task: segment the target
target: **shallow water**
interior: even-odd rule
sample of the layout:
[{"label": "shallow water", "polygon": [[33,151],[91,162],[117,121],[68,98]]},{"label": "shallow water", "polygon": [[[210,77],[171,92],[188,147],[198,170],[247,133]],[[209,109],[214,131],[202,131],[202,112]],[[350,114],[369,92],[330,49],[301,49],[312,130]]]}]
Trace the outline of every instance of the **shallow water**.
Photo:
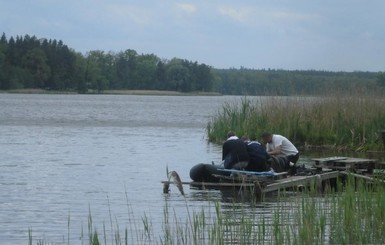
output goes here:
[{"label": "shallow water", "polygon": [[[28,229],[31,229],[34,242],[41,240],[52,244],[82,244],[88,234],[88,217],[92,216],[92,225],[101,233],[106,230],[108,242],[114,240],[111,230],[120,230],[122,238],[126,227],[132,235],[143,231],[143,217],[149,220],[155,237],[159,237],[163,233],[165,206],[183,222],[196,210],[214,211],[215,202],[219,202],[223,210],[234,211],[234,205],[239,208],[250,207],[250,197],[240,196],[235,200],[233,193],[210,190],[191,189],[185,185],[185,198],[180,194],[175,186],[170,186],[171,193],[163,194],[161,180],[167,180],[167,170],[177,171],[183,181],[190,181],[189,169],[197,163],[221,162],[221,146],[207,143],[205,136],[205,127],[210,118],[220,109],[225,102],[238,103],[242,97],[213,96],[141,96],[119,95],[40,95],[0,94],[0,236],[1,244],[26,244],[28,240]],[[271,211],[278,204],[267,201],[259,204],[258,212],[271,219]],[[310,161],[309,156],[302,155],[299,163],[306,163]]]},{"label": "shallow water", "polygon": [[[104,222],[109,224],[112,218],[114,224],[119,223],[123,229],[137,220],[137,226],[141,226],[141,217],[145,214],[150,217],[156,231],[163,220],[163,211],[165,200],[174,208],[180,208],[182,213],[186,211],[186,204],[183,197],[172,186],[170,195],[163,195],[161,181],[167,179],[166,174],[167,169],[177,171],[183,181],[189,181],[189,168],[200,162],[220,161],[220,147],[205,142],[205,126],[211,116],[227,101],[237,100],[237,97],[145,96],[93,95],[38,95],[0,94],[0,236],[1,244],[25,244],[28,240],[28,228],[32,229],[33,238],[55,243],[66,242],[69,236],[70,241],[80,241],[81,230],[87,231],[88,216],[91,211],[93,223],[100,231]],[[186,196],[191,206],[207,206],[207,199],[202,192],[186,189]],[[221,194],[214,191],[213,198]]]}]

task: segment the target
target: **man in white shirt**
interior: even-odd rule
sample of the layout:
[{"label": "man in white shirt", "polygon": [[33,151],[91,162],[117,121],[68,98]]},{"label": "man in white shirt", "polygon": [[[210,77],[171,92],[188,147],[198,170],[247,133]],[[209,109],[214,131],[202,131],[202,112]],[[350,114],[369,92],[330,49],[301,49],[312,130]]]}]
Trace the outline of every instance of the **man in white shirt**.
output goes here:
[{"label": "man in white shirt", "polygon": [[[272,134],[268,132],[264,132],[262,135],[263,140],[266,145],[266,150],[269,155],[274,156],[283,157],[287,158],[289,166],[286,167],[292,170],[293,171],[290,172],[295,173],[295,165],[297,162],[299,158],[299,152],[295,146],[285,137],[281,135],[276,134]],[[293,163],[294,166],[290,166],[290,163]]]}]

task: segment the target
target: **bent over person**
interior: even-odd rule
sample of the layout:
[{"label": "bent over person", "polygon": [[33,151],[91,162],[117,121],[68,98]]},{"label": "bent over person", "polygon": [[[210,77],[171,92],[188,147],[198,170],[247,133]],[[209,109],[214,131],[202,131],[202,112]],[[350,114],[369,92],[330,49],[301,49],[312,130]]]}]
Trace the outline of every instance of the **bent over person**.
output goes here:
[{"label": "bent over person", "polygon": [[244,169],[248,171],[261,172],[267,171],[269,170],[268,166],[267,161],[270,157],[266,151],[263,145],[255,139],[251,140],[246,136],[243,136],[242,139],[244,142],[246,146],[247,151],[249,155],[249,161],[248,166]]},{"label": "bent over person", "polygon": [[[275,156],[283,158],[286,158],[284,169],[290,169],[291,174],[295,174],[296,173],[296,169],[295,165],[297,162],[299,158],[299,152],[292,142],[291,142],[285,137],[281,135],[276,134],[272,134],[268,132],[264,132],[262,135],[262,138],[266,146],[267,153],[271,156]],[[293,166],[290,165],[290,162],[293,163]]]},{"label": "bent over person", "polygon": [[244,169],[248,164],[249,158],[246,146],[242,140],[237,137],[233,131],[230,131],[227,135],[227,139],[224,143],[222,147],[222,158],[225,169],[239,169],[237,170]]}]

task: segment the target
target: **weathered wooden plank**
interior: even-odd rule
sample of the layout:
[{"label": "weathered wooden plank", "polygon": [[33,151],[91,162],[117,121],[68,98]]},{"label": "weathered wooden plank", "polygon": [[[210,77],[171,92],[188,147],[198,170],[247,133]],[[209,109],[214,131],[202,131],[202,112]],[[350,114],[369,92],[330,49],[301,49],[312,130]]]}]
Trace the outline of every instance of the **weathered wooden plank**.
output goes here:
[{"label": "weathered wooden plank", "polygon": [[336,178],[339,176],[339,171],[335,171],[331,172],[320,174],[309,176],[295,176],[287,178],[288,179],[277,180],[276,183],[270,184],[262,188],[262,192],[266,193],[283,189],[291,187],[295,187],[301,185],[308,185],[312,183],[316,183],[324,180]]},{"label": "weathered wooden plank", "polygon": [[355,164],[360,163],[373,163],[377,160],[373,159],[357,158],[347,158],[345,159],[337,160],[334,162],[347,163],[351,163]]},{"label": "weathered wooden plank", "polygon": [[330,157],[326,158],[317,158],[312,160],[315,161],[314,167],[318,169],[322,169],[327,168],[335,170],[350,170],[354,172],[365,172],[372,173],[375,168],[375,163],[376,165],[377,160],[373,159],[360,158],[340,157]]},{"label": "weathered wooden plank", "polygon": [[374,159],[357,158],[343,157],[329,157],[327,158],[319,158],[311,159],[317,164],[315,165],[330,164],[337,163],[346,164],[350,164],[369,163],[374,163],[377,161]]},{"label": "weathered wooden plank", "polygon": [[385,169],[385,162],[376,162],[375,165],[375,169]]},{"label": "weathered wooden plank", "polygon": [[[277,180],[275,182],[262,187],[261,188],[261,192],[266,193],[279,190],[279,189],[283,189],[291,187],[295,187],[299,185],[307,185],[329,179],[336,178],[339,176],[339,171],[335,171],[331,172],[309,176],[294,176],[283,179]],[[203,182],[181,182],[181,184],[199,187],[254,187],[255,183],[248,182],[244,183],[236,182],[221,182],[217,183]],[[173,181],[162,181],[162,183],[166,185],[175,184]]]},{"label": "weathered wooden plank", "polygon": [[347,159],[347,157],[328,157],[326,158],[318,158],[312,159],[312,161],[319,162],[330,162],[334,161]]},{"label": "weathered wooden plank", "polygon": [[[243,183],[233,182],[235,183],[229,182],[221,182],[217,183],[209,182],[197,182],[191,181],[193,182],[181,182],[181,184],[185,185],[198,186],[202,187],[206,186],[211,187],[250,187],[254,186],[254,183]],[[160,183],[165,184],[176,184],[172,181],[163,181]]]},{"label": "weathered wooden plank", "polygon": [[349,175],[353,176],[357,178],[360,178],[374,182],[385,183],[385,181],[380,179],[375,178],[368,176],[363,175],[350,172],[345,171],[341,171],[340,173],[345,175]]}]

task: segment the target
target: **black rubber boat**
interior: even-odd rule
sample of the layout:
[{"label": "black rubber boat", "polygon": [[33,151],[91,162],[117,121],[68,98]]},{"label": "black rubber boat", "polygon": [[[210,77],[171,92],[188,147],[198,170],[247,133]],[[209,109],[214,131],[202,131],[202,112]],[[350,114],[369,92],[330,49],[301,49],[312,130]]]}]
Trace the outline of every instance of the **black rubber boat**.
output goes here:
[{"label": "black rubber boat", "polygon": [[212,174],[217,175],[228,176],[232,173],[228,173],[220,170],[224,170],[223,166],[211,164],[199,163],[191,168],[190,173],[190,177],[193,181],[198,182],[205,182],[216,183],[220,181],[220,179]]}]

